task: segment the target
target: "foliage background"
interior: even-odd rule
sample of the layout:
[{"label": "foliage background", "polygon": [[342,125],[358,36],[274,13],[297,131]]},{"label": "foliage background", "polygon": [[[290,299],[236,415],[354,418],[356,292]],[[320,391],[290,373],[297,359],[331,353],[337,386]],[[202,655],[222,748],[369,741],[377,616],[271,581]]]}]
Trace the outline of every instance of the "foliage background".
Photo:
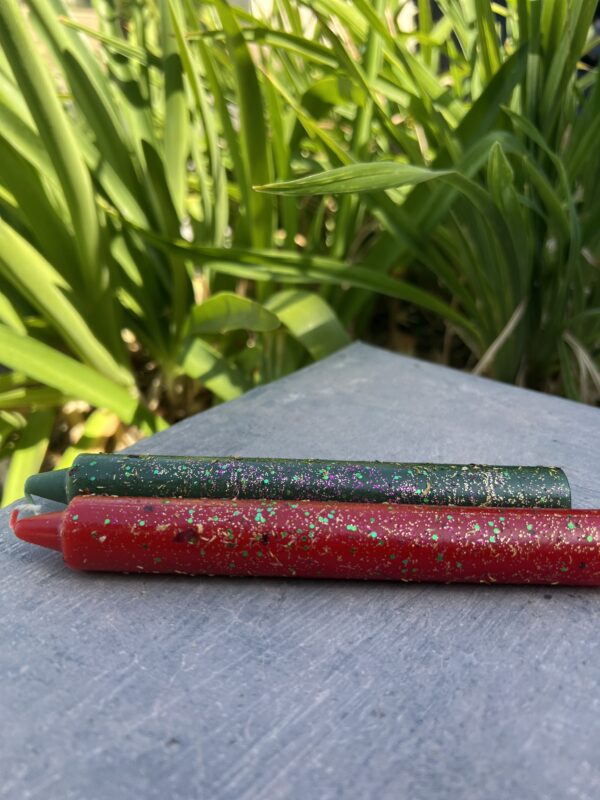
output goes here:
[{"label": "foliage background", "polygon": [[335,351],[355,336],[505,380],[595,403],[600,395],[600,147],[600,89],[595,61],[594,0],[510,0],[504,5],[475,0],[451,0],[413,5],[402,0],[278,0],[256,15],[220,0],[93,0],[98,24],[90,27],[75,20],[61,0],[2,0],[0,21],[0,361],[8,370],[0,376],[0,456],[12,457],[3,502],[19,497],[24,476],[42,466],[67,465],[79,450],[115,447]]}]

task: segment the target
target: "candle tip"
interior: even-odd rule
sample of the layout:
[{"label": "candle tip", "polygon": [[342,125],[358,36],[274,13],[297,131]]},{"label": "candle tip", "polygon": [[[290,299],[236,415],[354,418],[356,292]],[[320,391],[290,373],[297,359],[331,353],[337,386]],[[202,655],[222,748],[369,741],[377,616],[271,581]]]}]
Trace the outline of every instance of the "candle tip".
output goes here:
[{"label": "candle tip", "polygon": [[60,551],[62,550],[60,539],[60,528],[63,512],[56,512],[19,518],[19,508],[12,512],[10,520],[10,526],[18,538],[29,543]]},{"label": "candle tip", "polygon": [[63,503],[67,503],[68,500],[66,490],[67,469],[60,469],[31,475],[26,481],[25,486],[25,492],[27,496],[35,496]]}]

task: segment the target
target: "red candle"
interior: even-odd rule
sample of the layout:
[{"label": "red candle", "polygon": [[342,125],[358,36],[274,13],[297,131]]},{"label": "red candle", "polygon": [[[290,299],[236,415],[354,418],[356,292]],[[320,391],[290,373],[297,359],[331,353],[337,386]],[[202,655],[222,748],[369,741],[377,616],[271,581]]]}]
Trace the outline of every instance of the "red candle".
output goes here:
[{"label": "red candle", "polygon": [[303,501],[205,500],[87,497],[77,497],[64,512],[11,520],[16,535],[27,541],[61,550],[67,566],[80,570],[124,572],[394,580],[411,581],[600,585],[600,510],[469,508]]}]

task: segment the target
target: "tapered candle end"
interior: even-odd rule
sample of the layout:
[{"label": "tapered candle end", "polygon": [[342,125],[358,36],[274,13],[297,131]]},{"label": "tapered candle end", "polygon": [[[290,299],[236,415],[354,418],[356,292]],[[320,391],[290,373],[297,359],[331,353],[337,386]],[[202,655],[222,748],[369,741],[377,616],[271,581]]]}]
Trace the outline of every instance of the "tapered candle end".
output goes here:
[{"label": "tapered candle end", "polygon": [[60,539],[60,528],[64,512],[53,512],[45,514],[19,518],[19,509],[15,509],[12,513],[10,520],[11,527],[18,538],[29,543],[60,551],[62,550]]},{"label": "tapered candle end", "polygon": [[66,490],[67,469],[62,469],[35,474],[26,479],[25,488],[26,495],[31,495],[64,503],[68,502]]}]

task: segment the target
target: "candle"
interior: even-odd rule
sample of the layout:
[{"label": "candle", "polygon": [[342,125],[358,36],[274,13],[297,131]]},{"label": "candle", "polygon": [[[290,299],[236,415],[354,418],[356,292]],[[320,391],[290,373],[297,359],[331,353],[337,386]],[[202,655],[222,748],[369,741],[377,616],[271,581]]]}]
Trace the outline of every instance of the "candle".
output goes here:
[{"label": "candle", "polygon": [[97,494],[132,496],[291,499],[366,502],[396,502],[433,505],[539,506],[568,508],[570,504],[570,488],[563,470],[551,467],[493,466],[330,461],[318,460],[223,457],[141,456],[121,454],[98,455],[81,454],[71,469],[34,475],[26,483],[26,493],[66,502],[78,495]]},{"label": "candle", "polygon": [[203,500],[93,497],[76,497],[64,512],[19,519],[15,511],[12,522],[17,537],[62,551],[65,562],[74,569],[130,572],[423,581],[600,585],[600,511],[549,509],[495,509],[306,501]]}]

